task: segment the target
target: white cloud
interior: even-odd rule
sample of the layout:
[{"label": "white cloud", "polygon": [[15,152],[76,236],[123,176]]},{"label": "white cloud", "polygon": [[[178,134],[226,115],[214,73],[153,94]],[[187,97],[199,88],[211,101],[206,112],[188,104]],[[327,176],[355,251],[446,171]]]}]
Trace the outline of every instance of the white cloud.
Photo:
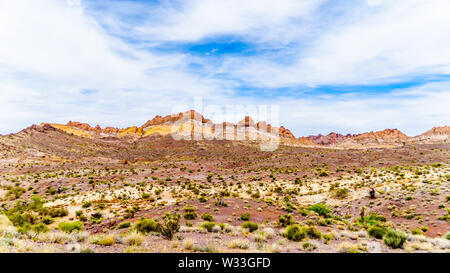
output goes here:
[{"label": "white cloud", "polygon": [[[122,124],[136,117],[136,111],[131,107],[141,107],[139,113],[143,115],[140,120],[146,119],[179,100],[196,95],[206,96],[215,90],[217,96],[224,91],[216,80],[193,75],[186,71],[186,56],[179,54],[153,54],[135,49],[122,41],[107,34],[92,17],[88,16],[83,7],[63,1],[53,0],[10,1],[0,0],[0,40],[5,42],[0,43],[0,110],[0,133],[6,133],[20,129],[31,124],[46,121],[56,121],[61,122],[77,118],[99,122],[101,116],[104,123]],[[84,89],[95,89],[100,91],[88,96],[79,93]],[[128,112],[124,117],[123,111]]]},{"label": "white cloud", "polygon": [[[288,23],[291,19],[300,19],[307,20],[318,6],[325,1],[321,0],[281,0],[277,1],[267,0],[248,0],[244,1],[236,0],[230,0],[226,1],[218,0],[192,0],[190,1],[184,1],[175,5],[149,11],[150,15],[148,21],[138,27],[134,28],[135,34],[144,39],[171,41],[196,41],[210,36],[221,35],[247,35],[251,38],[264,41],[271,40],[275,37],[279,40],[281,34],[288,34],[289,29],[284,29],[290,26]],[[158,18],[158,22],[153,21],[152,18]],[[173,8],[178,5],[180,8]]]},{"label": "white cloud", "polygon": [[322,32],[306,47],[298,48],[296,55],[292,54],[293,61],[287,65],[265,58],[253,57],[245,59],[239,58],[228,60],[226,64],[227,68],[233,76],[243,79],[254,85],[270,87],[285,86],[301,84],[306,85],[335,84],[376,84],[408,79],[418,75],[450,74],[450,36],[444,33],[450,33],[450,2],[445,0],[431,0],[427,1],[413,0],[400,0],[398,1],[380,1],[379,5],[357,6],[347,12],[347,16],[343,16],[327,25],[327,29]]},{"label": "white cloud", "polygon": [[450,98],[450,82],[439,82],[402,90],[396,90],[383,94],[366,95],[355,93],[344,95],[334,95],[321,99],[316,98],[304,99],[281,99],[272,103],[280,103],[281,114],[281,123],[286,125],[298,136],[314,134],[326,134],[330,132],[347,133],[358,133],[396,128],[411,136],[418,135],[435,126],[450,125],[450,112],[448,105]]}]

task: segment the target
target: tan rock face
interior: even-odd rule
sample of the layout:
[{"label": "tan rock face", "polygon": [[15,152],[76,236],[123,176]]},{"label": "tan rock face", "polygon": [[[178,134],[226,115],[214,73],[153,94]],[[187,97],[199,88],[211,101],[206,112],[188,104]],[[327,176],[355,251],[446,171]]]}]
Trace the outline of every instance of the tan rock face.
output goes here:
[{"label": "tan rock face", "polygon": [[450,142],[450,126],[444,126],[440,127],[435,127],[424,133],[420,135],[413,138],[411,142],[427,144],[440,143],[446,143]]},{"label": "tan rock face", "polygon": [[74,121],[70,121],[65,125],[74,128],[80,129],[89,132],[98,134],[102,134],[101,133],[110,135],[113,134],[118,134],[120,131],[120,129],[112,127],[107,127],[104,129],[103,129],[98,125],[94,126],[96,127],[91,127],[90,125],[86,123],[82,123]]},{"label": "tan rock face", "polygon": [[291,132],[291,131],[287,129],[283,126],[282,125],[279,129],[279,133],[280,137],[285,138],[295,139],[295,137]]},{"label": "tan rock face", "polygon": [[141,126],[141,128],[145,129],[152,126],[159,125],[168,125],[173,124],[181,119],[192,120],[198,120],[204,123],[210,122],[210,120],[206,119],[199,113],[193,110],[189,110],[191,111],[188,111],[163,117],[159,115],[155,116],[152,120],[147,121],[146,123]]},{"label": "tan rock face", "polygon": [[307,138],[311,141],[316,144],[323,145],[329,145],[336,144],[340,143],[344,141],[352,135],[349,134],[344,136],[344,135],[332,132],[325,136],[320,134],[316,136],[308,136]]},{"label": "tan rock face", "polygon": [[119,136],[123,137],[128,136],[135,138],[146,137],[154,134],[167,135],[182,129],[192,133],[203,133],[207,132],[213,136],[220,137],[224,139],[235,139],[239,134],[244,134],[245,139],[255,139],[254,137],[266,135],[278,136],[286,143],[309,145],[334,145],[343,147],[357,145],[361,145],[365,146],[390,144],[399,145],[409,143],[414,143],[429,144],[450,142],[450,126],[435,127],[428,131],[416,137],[409,137],[397,129],[387,129],[380,131],[372,132],[374,131],[353,135],[349,134],[345,135],[332,132],[327,135],[321,135],[296,138],[291,131],[283,126],[278,128],[268,124],[264,121],[255,122],[251,117],[247,116],[236,124],[227,122],[220,124],[216,124],[199,113],[193,110],[170,115],[164,117],[159,115],[148,121],[140,127],[134,126],[123,129],[111,127],[107,127],[103,129],[98,125],[92,128],[89,124],[73,121],[69,121],[66,125],[56,124],[41,124],[46,128],[56,128],[65,131],[66,133],[73,134],[84,137],[115,137]]},{"label": "tan rock face", "polygon": [[353,140],[363,144],[370,143],[394,143],[399,142],[406,141],[410,138],[398,130],[396,129],[384,129],[386,130],[376,132],[372,132],[364,133],[357,135],[351,137]]}]

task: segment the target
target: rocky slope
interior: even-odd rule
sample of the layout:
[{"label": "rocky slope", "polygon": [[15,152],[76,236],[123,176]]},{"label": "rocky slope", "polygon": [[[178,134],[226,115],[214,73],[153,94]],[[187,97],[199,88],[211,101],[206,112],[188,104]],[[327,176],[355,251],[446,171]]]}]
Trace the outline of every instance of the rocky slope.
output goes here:
[{"label": "rocky slope", "polygon": [[217,125],[194,110],[188,111],[163,117],[159,115],[139,126],[133,126],[122,129],[111,127],[102,128],[98,125],[93,127],[86,123],[70,121],[66,124],[43,123],[43,125],[59,129],[69,134],[87,138],[104,138],[109,139],[120,138],[133,140],[153,135],[170,135],[175,133],[184,139],[191,137],[190,139],[202,139],[253,140],[270,139],[279,136],[283,143],[297,145],[311,145],[345,147],[372,146],[381,146],[390,145],[399,146],[407,144],[437,144],[450,142],[450,126],[436,127],[420,135],[413,137],[409,137],[397,129],[387,129],[380,131],[346,135],[332,132],[327,135],[320,135],[296,138],[292,132],[283,126],[275,127],[263,121],[255,122],[251,117],[247,116],[242,120],[236,123],[224,122]]}]

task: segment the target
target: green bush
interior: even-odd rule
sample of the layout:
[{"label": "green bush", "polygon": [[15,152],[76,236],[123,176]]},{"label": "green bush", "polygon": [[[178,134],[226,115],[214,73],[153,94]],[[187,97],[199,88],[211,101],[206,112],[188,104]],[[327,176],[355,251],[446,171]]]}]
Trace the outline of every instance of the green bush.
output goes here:
[{"label": "green bush", "polygon": [[446,239],[449,240],[450,240],[450,232],[447,232],[445,236]]},{"label": "green bush", "polygon": [[339,188],[337,189],[336,189],[333,195],[333,197],[337,198],[338,199],[344,199],[348,196],[349,192],[350,191],[346,188]]},{"label": "green bush", "polygon": [[129,222],[123,222],[119,224],[118,229],[122,229],[127,228],[131,226],[131,223]]},{"label": "green bush", "polygon": [[162,217],[162,222],[159,226],[159,230],[161,234],[165,237],[169,239],[172,239],[174,234],[179,231],[180,227],[180,215],[177,213],[172,214],[168,212]]},{"label": "green bush", "polygon": [[58,228],[62,231],[67,233],[71,233],[75,231],[82,231],[83,229],[83,223],[79,221],[74,221],[76,222],[62,222],[58,224]]},{"label": "green bush", "polygon": [[386,232],[386,229],[382,227],[377,226],[373,226],[368,229],[368,231],[369,235],[378,239],[382,239]]},{"label": "green bush", "polygon": [[423,231],[422,230],[418,228],[414,228],[412,231],[412,234],[415,235],[422,235],[423,233]]},{"label": "green bush", "polygon": [[250,220],[250,213],[246,212],[248,213],[244,213],[240,215],[240,219],[244,221],[246,221]]},{"label": "green bush", "polygon": [[241,227],[249,229],[250,232],[252,232],[258,229],[258,224],[253,222],[247,221],[241,225],[243,226]]},{"label": "green bush", "polygon": [[186,220],[193,220],[197,218],[197,215],[195,211],[196,211],[196,207],[190,205],[186,205],[184,209],[185,212],[183,216]]},{"label": "green bush", "polygon": [[15,199],[19,198],[20,196],[26,192],[26,190],[22,187],[13,187],[15,188],[11,188],[6,194],[6,197],[14,196]]},{"label": "green bush", "polygon": [[68,215],[68,210],[64,208],[50,208],[47,213],[52,217],[63,217]]},{"label": "green bush", "polygon": [[303,227],[299,226],[301,225],[294,224],[287,227],[284,235],[288,240],[295,241],[300,241],[305,238],[306,238],[307,234]]},{"label": "green bush", "polygon": [[391,229],[387,231],[383,237],[383,240],[386,245],[392,248],[401,248],[406,240],[407,238],[406,234],[400,231],[396,231],[396,230]]},{"label": "green bush", "polygon": [[159,223],[151,219],[142,218],[136,222],[135,226],[136,230],[142,233],[157,232],[159,232],[160,226],[159,228]]},{"label": "green bush", "polygon": [[314,239],[320,239],[322,236],[321,232],[315,227],[313,226],[308,226],[304,228],[304,229],[308,237]]},{"label": "green bush", "polygon": [[330,215],[331,210],[327,205],[320,203],[313,205],[308,208],[308,210],[313,211],[317,213],[321,216],[326,217],[330,217],[329,213]]},{"label": "green bush", "polygon": [[202,214],[201,217],[204,221],[206,221],[213,222],[214,220],[213,221],[213,216],[211,214],[205,213],[206,214]]},{"label": "green bush", "polygon": [[92,202],[85,202],[82,204],[82,208],[87,208],[91,206],[92,204]]},{"label": "green bush", "polygon": [[212,232],[213,227],[214,229],[215,223],[213,222],[205,222],[201,224],[201,227],[206,229],[208,232]]},{"label": "green bush", "polygon": [[284,215],[279,215],[278,218],[278,224],[282,227],[287,227],[287,226],[295,224],[295,222],[291,214],[288,214]]},{"label": "green bush", "polygon": [[41,223],[31,226],[31,229],[36,232],[39,233],[44,233],[49,231],[49,229],[44,223]]}]

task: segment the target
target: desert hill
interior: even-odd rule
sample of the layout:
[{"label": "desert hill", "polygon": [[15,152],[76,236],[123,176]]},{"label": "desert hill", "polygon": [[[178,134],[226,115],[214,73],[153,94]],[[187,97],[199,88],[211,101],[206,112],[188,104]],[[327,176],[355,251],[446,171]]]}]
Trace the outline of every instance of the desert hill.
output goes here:
[{"label": "desert hill", "polygon": [[387,129],[380,131],[374,131],[357,134],[343,134],[332,132],[327,135],[313,135],[306,137],[296,137],[290,130],[283,126],[277,128],[263,121],[255,122],[251,117],[247,116],[236,124],[228,122],[216,124],[193,109],[185,112],[164,116],[157,115],[140,126],[131,126],[123,129],[112,127],[102,128],[98,125],[94,126],[82,122],[70,121],[66,124],[42,123],[41,126],[50,126],[69,134],[85,138],[96,139],[114,139],[135,140],[144,137],[156,135],[167,136],[175,133],[184,136],[200,136],[208,139],[253,140],[268,139],[279,136],[282,143],[294,145],[325,146],[349,148],[347,147],[361,147],[390,145],[397,146],[408,144],[433,144],[446,143],[450,141],[450,126],[435,127],[420,135],[412,137],[406,135],[397,129]]}]

